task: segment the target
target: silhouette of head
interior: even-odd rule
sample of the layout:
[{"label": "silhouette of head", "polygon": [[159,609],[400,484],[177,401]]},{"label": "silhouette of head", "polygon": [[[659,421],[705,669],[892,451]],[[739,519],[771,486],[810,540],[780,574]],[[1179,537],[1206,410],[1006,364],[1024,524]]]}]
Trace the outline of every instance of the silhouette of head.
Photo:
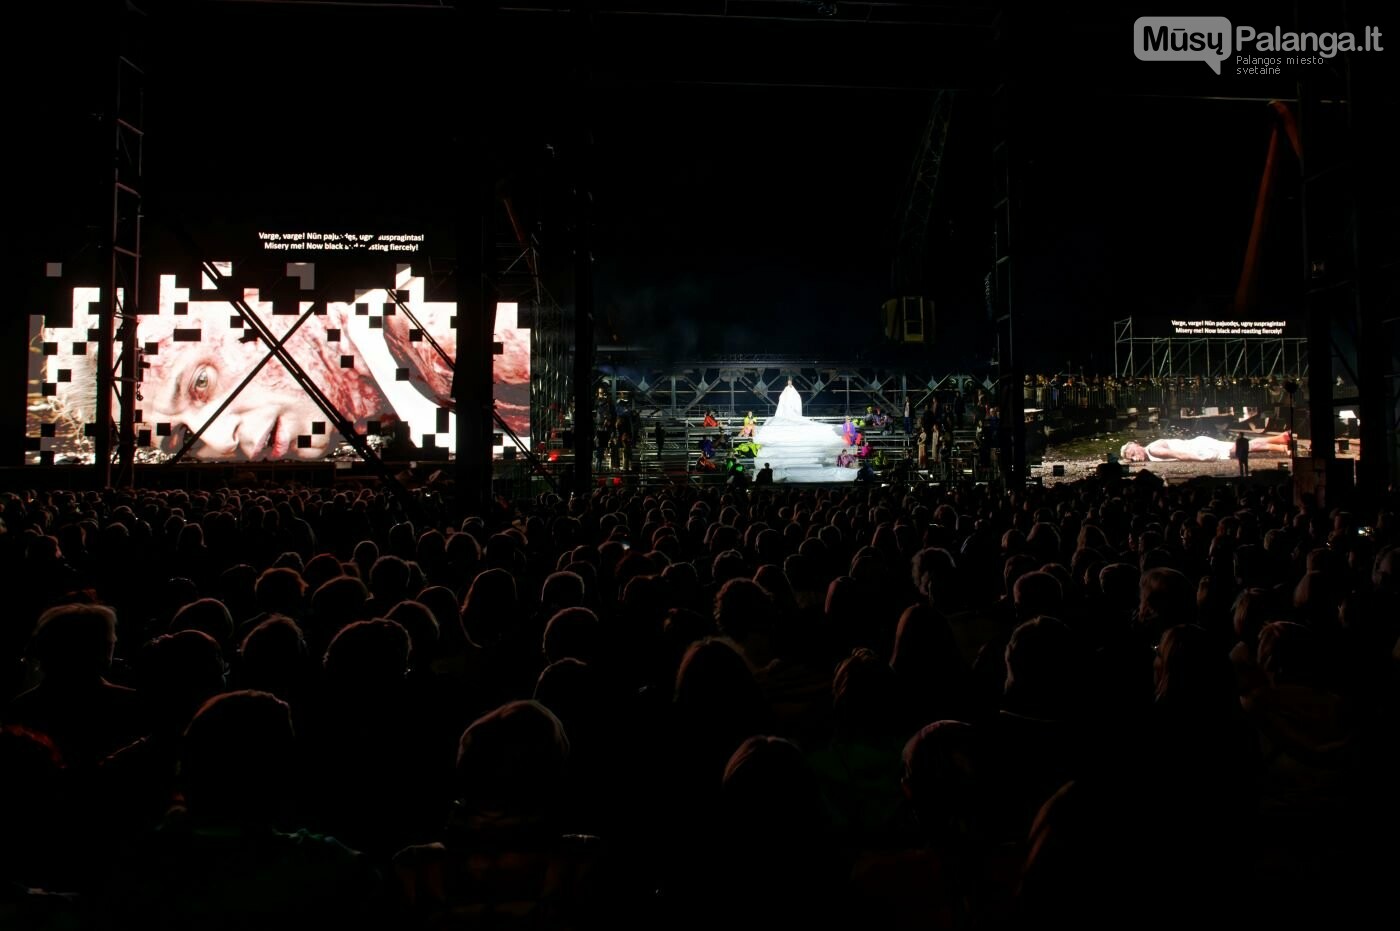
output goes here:
[{"label": "silhouette of head", "polygon": [[137,680],[150,708],[178,733],[187,725],[195,712],[207,699],[223,690],[225,683],[225,668],[219,644],[207,633],[194,629],[185,629],[158,637],[144,645],[136,663]]},{"label": "silhouette of head", "polygon": [[979,812],[978,795],[976,730],[973,725],[944,719],[925,726],[908,741],[904,747],[902,787],[913,808],[921,826],[936,839],[965,838],[974,833]]},{"label": "silhouette of head", "polygon": [[477,719],[463,734],[459,743],[456,767],[456,792],[459,806],[469,813],[495,812],[516,817],[546,814],[556,803],[564,784],[570,748],[563,726],[557,717],[539,702],[515,700]]},{"label": "silhouette of head", "polygon": [[110,668],[116,641],[116,613],[108,606],[75,604],[58,606],[47,610],[40,616],[28,647],[27,655],[37,662],[46,679],[81,679],[101,676]]},{"label": "silhouette of head", "polygon": [[410,658],[414,666],[421,668],[432,661],[436,655],[440,637],[440,628],[432,610],[417,600],[403,600],[396,604],[387,614],[387,619],[398,623],[405,628],[411,640],[411,653]]},{"label": "silhouette of head", "polygon": [[543,650],[547,662],[552,663],[567,658],[588,662],[594,658],[599,648],[600,628],[598,619],[592,610],[581,607],[571,607],[556,612],[547,623],[543,638]]},{"label": "silhouette of head", "polygon": [[324,663],[327,683],[333,688],[358,693],[381,691],[401,683],[408,670],[411,642],[405,627],[394,621],[380,619],[352,623],[341,630],[332,641],[325,655]]},{"label": "silhouette of head", "polygon": [[189,630],[200,631],[207,634],[220,645],[231,641],[234,631],[234,626],[232,617],[226,606],[219,600],[211,598],[203,598],[181,608],[175,615],[169,626],[171,632]]},{"label": "silhouette of head", "polygon": [[237,691],[215,696],[201,707],[185,731],[181,757],[181,772],[186,800],[193,817],[259,823],[274,823],[289,789],[294,752],[294,734],[289,705],[269,693],[252,691]]}]

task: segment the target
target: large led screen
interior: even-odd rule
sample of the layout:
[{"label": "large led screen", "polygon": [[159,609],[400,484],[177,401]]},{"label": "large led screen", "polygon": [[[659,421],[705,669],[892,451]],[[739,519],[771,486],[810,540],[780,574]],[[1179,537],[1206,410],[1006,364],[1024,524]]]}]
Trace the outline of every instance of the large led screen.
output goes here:
[{"label": "large led screen", "polygon": [[[163,462],[179,454],[189,461],[310,460],[358,456],[327,413],[270,349],[232,299],[234,295],[271,333],[331,404],[372,447],[388,454],[390,436],[406,436],[412,451],[445,455],[453,449],[456,426],[451,390],[455,356],[455,302],[430,299],[424,276],[411,263],[353,268],[307,262],[266,263],[215,262],[218,278],[201,269],[157,275],[157,299],[142,301],[145,312],[136,317],[140,375],[135,406],[138,462]],[[93,287],[62,282],[62,266],[50,265],[47,273],[59,280],[62,306],[32,316],[26,463],[92,463],[94,450],[100,291]],[[529,443],[530,332],[516,327],[516,305],[502,303],[496,316],[496,409],[524,445]],[[495,452],[515,444],[501,435]],[[318,273],[336,280],[319,283]]]}]

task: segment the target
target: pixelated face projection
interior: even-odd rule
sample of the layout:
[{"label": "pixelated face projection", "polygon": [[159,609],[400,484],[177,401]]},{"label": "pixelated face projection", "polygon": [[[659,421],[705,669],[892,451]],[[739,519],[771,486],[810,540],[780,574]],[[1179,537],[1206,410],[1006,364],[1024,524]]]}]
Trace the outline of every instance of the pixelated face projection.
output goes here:
[{"label": "pixelated face projection", "polygon": [[[402,422],[410,442],[420,450],[453,449],[456,425],[450,394],[455,345],[455,303],[426,300],[424,281],[407,265],[396,266],[392,287],[347,287],[339,300],[317,300],[315,263],[287,263],[285,276],[295,280],[294,297],[264,298],[264,291],[289,292],[239,280],[231,263],[214,263],[223,281],[201,272],[199,282],[161,274],[155,311],[138,316],[137,340],[141,373],[135,416],[138,462],[168,461],[198,431],[185,456],[194,461],[241,461],[352,458],[358,455],[329,417],[278,358],[267,359],[270,349],[225,295],[232,289],[348,422],[375,448]],[[33,317],[26,463],[92,463],[94,456],[99,290],[89,286],[63,290],[71,299],[71,320],[62,312]],[[497,311],[495,373],[498,411],[524,443],[529,439],[530,331],[518,329],[515,304],[502,304]]]}]

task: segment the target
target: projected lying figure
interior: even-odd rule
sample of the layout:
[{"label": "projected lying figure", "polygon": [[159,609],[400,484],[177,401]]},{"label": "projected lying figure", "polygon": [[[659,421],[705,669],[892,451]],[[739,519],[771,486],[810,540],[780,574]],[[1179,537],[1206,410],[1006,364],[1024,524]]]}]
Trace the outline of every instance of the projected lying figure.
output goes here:
[{"label": "projected lying figure", "polygon": [[[1232,460],[1235,455],[1235,445],[1233,441],[1220,440],[1204,436],[1198,436],[1191,439],[1175,439],[1165,438],[1152,441],[1145,446],[1133,441],[1124,444],[1119,457],[1126,462],[1152,462],[1175,461],[1203,462]],[[1250,453],[1288,455],[1290,450],[1289,433],[1279,435],[1250,438],[1249,443]]]},{"label": "projected lying figure", "polygon": [[[152,431],[152,443],[168,454],[179,450],[191,434],[204,428],[188,455],[203,460],[319,459],[334,451],[341,441],[334,423],[276,357],[254,372],[270,351],[228,302],[176,285],[175,276],[161,276],[157,312],[140,316],[137,337],[143,364],[139,422]],[[279,313],[251,287],[242,292],[247,305],[278,339],[286,337],[285,349],[358,432],[371,432],[387,414],[407,425],[408,440],[416,447],[451,448],[455,425],[450,390],[456,347],[452,325],[453,303],[423,301],[423,281],[402,268],[394,281],[403,301],[397,303],[384,289],[356,291],[354,301],[314,305],[306,299]],[[80,427],[94,419],[96,351],[87,338],[96,324],[96,289],[75,288],[72,328],[45,328],[43,339],[59,351],[46,357],[45,381],[55,383],[58,407]],[[496,363],[497,383],[519,384],[528,406],[529,342],[513,332],[497,336],[503,350]],[[314,312],[288,337],[294,323],[309,310]]]}]

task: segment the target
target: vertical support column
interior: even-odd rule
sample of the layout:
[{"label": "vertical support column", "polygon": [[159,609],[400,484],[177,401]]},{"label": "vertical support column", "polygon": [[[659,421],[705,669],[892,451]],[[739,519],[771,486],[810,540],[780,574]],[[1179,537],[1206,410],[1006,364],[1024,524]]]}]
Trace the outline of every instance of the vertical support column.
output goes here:
[{"label": "vertical support column", "polygon": [[[98,313],[98,342],[94,426],[95,482],[99,487],[132,485],[134,477],[135,429],[135,403],[141,370],[137,354],[136,324],[138,320],[142,206],[141,187],[145,75],[135,61],[144,13],[132,3],[108,3],[105,20],[115,41],[111,91],[106,114],[110,160],[103,160],[110,184],[105,191],[111,197],[101,247],[107,264]],[[113,473],[113,452],[117,459],[117,470]]]},{"label": "vertical support column", "polygon": [[[97,314],[99,334],[97,350],[96,392],[94,422],[94,448],[95,456],[93,482],[99,489],[112,485],[112,460],[115,432],[113,416],[115,351],[114,346],[116,299],[109,280],[100,297]],[[109,239],[104,245],[110,254],[111,244]]]},{"label": "vertical support column", "polygon": [[110,286],[113,295],[120,291],[122,298],[119,307],[113,299],[115,330],[114,339],[120,352],[115,373],[118,387],[117,448],[118,466],[114,484],[127,488],[134,484],[136,402],[142,373],[137,337],[141,301],[142,183],[145,73],[129,56],[136,54],[135,34],[143,14],[128,5],[121,24],[122,50],[117,62],[117,90],[114,117],[115,146],[111,270]]},{"label": "vertical support column", "polygon": [[1009,453],[1009,461],[1002,461],[1003,477],[1009,488],[1024,485],[1027,474],[1023,376],[1014,344],[1013,306],[1016,284],[1012,254],[1012,217],[1014,202],[1012,159],[1012,131],[1015,116],[1009,90],[1002,89],[1003,139],[993,147],[994,285],[994,316],[997,338],[998,384],[998,405],[1001,410],[1001,429],[1009,432],[1009,440],[1001,443],[1002,453]]},{"label": "vertical support column", "polygon": [[[907,373],[901,373],[900,379],[901,383],[901,396],[900,408],[892,414],[899,419],[901,430],[903,427],[903,403],[908,402],[911,406],[911,415],[917,413],[913,410],[912,403],[912,399],[909,398],[908,387],[908,378]],[[906,435],[906,443],[908,438]]]},{"label": "vertical support column", "polygon": [[488,225],[494,192],[490,179],[493,166],[488,142],[494,129],[489,113],[494,42],[495,3],[460,3],[455,13],[466,65],[461,75],[464,106],[460,117],[458,145],[460,164],[457,216],[457,352],[452,389],[457,415],[457,435],[455,439],[455,468],[462,507],[470,513],[481,513],[491,500],[493,414],[493,345],[495,302],[487,252],[490,245]]},{"label": "vertical support column", "polygon": [[574,382],[575,405],[574,492],[582,497],[590,493],[596,426],[594,422],[595,391],[594,386],[594,321],[591,172],[592,140],[590,108],[590,77],[587,57],[591,50],[592,15],[589,3],[578,3],[572,10],[574,61],[575,124],[573,128],[574,286]]},{"label": "vertical support column", "polygon": [[[1393,247],[1373,245],[1392,232],[1380,223],[1367,224],[1375,217],[1374,204],[1389,203],[1386,187],[1394,188],[1393,172],[1384,172],[1375,149],[1387,143],[1379,108],[1372,110],[1366,93],[1381,80],[1381,56],[1374,52],[1342,53],[1334,69],[1301,69],[1298,88],[1301,147],[1305,306],[1308,314],[1308,398],[1313,458],[1345,484],[1348,471],[1328,468],[1336,447],[1336,410],[1342,404],[1357,410],[1360,420],[1360,460],[1355,476],[1363,491],[1381,492],[1396,475],[1395,405],[1391,395],[1395,358],[1387,348],[1385,319],[1394,315],[1385,307],[1390,277],[1378,273]],[[1366,23],[1348,22],[1346,5],[1300,4],[1296,12],[1298,29],[1361,29]]]},{"label": "vertical support column", "polygon": [[1400,372],[1400,343],[1393,275],[1386,273],[1384,262],[1393,262],[1396,238],[1389,212],[1377,206],[1395,203],[1398,184],[1382,154],[1389,142],[1389,111],[1374,90],[1382,86],[1382,52],[1345,54],[1351,143],[1352,183],[1363,195],[1353,195],[1353,248],[1355,259],[1360,448],[1357,482],[1362,491],[1377,495],[1400,479],[1400,423],[1397,407]]},{"label": "vertical support column", "polygon": [[1329,183],[1329,175],[1335,176],[1337,149],[1323,143],[1330,135],[1344,128],[1335,108],[1346,106],[1345,102],[1324,104],[1316,99],[1317,90],[1300,78],[1298,126],[1301,140],[1300,171],[1302,177],[1300,203],[1303,234],[1304,305],[1307,316],[1308,357],[1308,400],[1312,459],[1322,468],[1335,457],[1334,316],[1351,291],[1350,282],[1342,274],[1343,255],[1329,253],[1322,245],[1331,229],[1342,218],[1337,215],[1336,186]]}]

